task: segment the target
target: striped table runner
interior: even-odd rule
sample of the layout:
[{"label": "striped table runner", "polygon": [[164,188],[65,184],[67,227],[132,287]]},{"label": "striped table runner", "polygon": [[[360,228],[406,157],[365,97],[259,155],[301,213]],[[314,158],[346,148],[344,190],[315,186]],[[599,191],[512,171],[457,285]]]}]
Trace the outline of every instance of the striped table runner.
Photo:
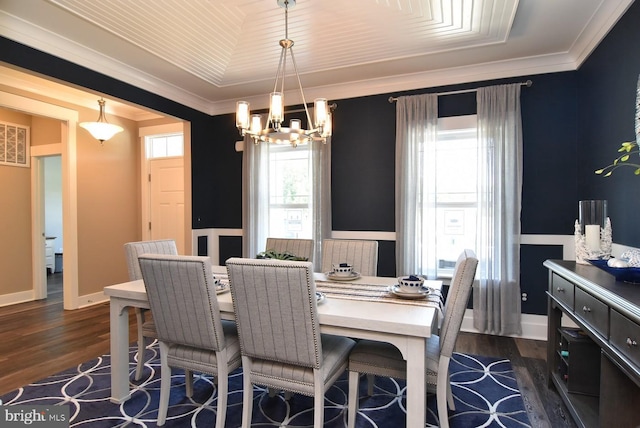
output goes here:
[{"label": "striped table runner", "polygon": [[325,293],[327,297],[345,299],[378,301],[388,303],[393,303],[436,307],[442,310],[442,298],[440,290],[431,289],[431,293],[424,299],[407,299],[401,298],[393,294],[386,285],[357,282],[338,281],[322,280],[316,279],[316,289],[321,292]]}]

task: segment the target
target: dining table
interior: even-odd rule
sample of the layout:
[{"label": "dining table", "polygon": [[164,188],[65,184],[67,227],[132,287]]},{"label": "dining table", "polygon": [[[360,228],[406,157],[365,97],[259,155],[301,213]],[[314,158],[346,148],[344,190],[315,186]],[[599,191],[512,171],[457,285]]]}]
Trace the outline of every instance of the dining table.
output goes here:
[{"label": "dining table", "polygon": [[[426,420],[426,341],[436,331],[441,311],[440,291],[442,282],[435,280],[425,280],[424,286],[431,292],[423,298],[407,299],[394,292],[398,282],[397,278],[358,276],[347,280],[322,273],[314,273],[316,288],[322,298],[318,301],[317,310],[321,332],[359,339],[370,339],[391,343],[399,349],[407,363],[406,396],[406,426],[424,428]],[[143,280],[135,280],[105,287],[104,292],[110,299],[111,402],[121,403],[130,398],[130,379],[131,371],[129,359],[129,308],[150,308]],[[234,310],[231,292],[220,292],[217,296],[222,319],[234,320]],[[212,266],[212,275],[224,282],[227,269],[223,266]]]}]

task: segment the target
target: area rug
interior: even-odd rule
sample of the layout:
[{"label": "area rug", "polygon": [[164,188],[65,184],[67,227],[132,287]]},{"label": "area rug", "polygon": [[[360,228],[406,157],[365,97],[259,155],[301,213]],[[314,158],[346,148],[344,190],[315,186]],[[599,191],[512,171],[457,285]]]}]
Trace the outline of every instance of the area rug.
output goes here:
[{"label": "area rug", "polygon": [[[154,342],[145,352],[146,365],[141,381],[134,381],[136,346],[130,349],[130,385],[133,391],[131,399],[121,405],[110,403],[110,357],[106,355],[11,392],[0,397],[0,405],[65,405],[69,407],[70,427],[120,427],[129,426],[156,427],[160,382],[160,365],[157,346]],[[508,360],[455,353],[450,368],[456,410],[448,413],[451,428],[488,427],[529,427],[530,424],[511,364]],[[184,378],[182,371],[174,370],[166,427],[214,427],[217,398],[216,386],[210,376],[195,377],[193,398],[185,397]],[[366,396],[366,379],[361,380],[360,408],[357,418],[357,427],[376,428],[400,427],[405,425],[405,382],[394,379],[377,377],[373,396]],[[254,387],[254,403],[252,427],[313,427],[313,398],[296,395],[286,401],[283,394],[271,397],[264,388]],[[346,427],[348,384],[346,373],[326,392],[325,407],[325,427]],[[242,372],[239,368],[230,375],[226,427],[240,427],[242,408]],[[438,427],[435,394],[427,397],[427,427]]]}]

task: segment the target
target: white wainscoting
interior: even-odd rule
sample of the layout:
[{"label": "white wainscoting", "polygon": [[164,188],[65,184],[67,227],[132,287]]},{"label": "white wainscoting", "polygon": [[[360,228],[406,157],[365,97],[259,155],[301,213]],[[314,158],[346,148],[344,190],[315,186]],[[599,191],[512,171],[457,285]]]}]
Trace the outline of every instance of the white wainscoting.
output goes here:
[{"label": "white wainscoting", "polygon": [[207,253],[213,264],[217,264],[219,259],[219,238],[222,236],[243,236],[243,229],[211,228],[206,229],[192,229],[192,255],[198,255],[198,238],[206,236],[207,238]]},{"label": "white wainscoting", "polygon": [[[574,235],[521,235],[521,245],[561,245],[563,249],[563,260],[575,260],[575,242]],[[197,237],[208,236],[208,253],[213,261],[217,261],[219,257],[219,237],[224,236],[243,236],[242,229],[198,229],[192,231],[192,239],[193,245],[192,254],[197,254]],[[541,315],[522,314],[522,338],[540,340],[547,340],[547,316]],[[333,231],[331,237],[335,239],[355,239],[389,241],[396,241],[396,232],[360,231]],[[473,311],[468,309],[465,314],[462,326],[462,331],[471,332],[478,332],[473,326]],[[613,243],[612,254],[618,257],[622,252],[633,248]]]}]

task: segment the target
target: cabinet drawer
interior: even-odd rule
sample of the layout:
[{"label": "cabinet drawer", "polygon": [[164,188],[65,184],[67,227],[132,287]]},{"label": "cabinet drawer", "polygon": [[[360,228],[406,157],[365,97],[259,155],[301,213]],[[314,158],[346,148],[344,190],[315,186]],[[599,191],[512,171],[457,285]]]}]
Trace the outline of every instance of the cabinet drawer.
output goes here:
[{"label": "cabinet drawer", "polygon": [[640,326],[623,315],[612,309],[611,314],[611,328],[610,343],[622,353],[637,365],[640,366]]},{"label": "cabinet drawer", "polygon": [[551,291],[552,295],[557,299],[568,306],[572,311],[574,307],[574,284],[555,274],[553,274],[552,278]]},{"label": "cabinet drawer", "polygon": [[600,334],[607,339],[609,330],[608,321],[608,306],[596,298],[580,289],[576,287],[575,294],[575,314],[580,317]]}]

